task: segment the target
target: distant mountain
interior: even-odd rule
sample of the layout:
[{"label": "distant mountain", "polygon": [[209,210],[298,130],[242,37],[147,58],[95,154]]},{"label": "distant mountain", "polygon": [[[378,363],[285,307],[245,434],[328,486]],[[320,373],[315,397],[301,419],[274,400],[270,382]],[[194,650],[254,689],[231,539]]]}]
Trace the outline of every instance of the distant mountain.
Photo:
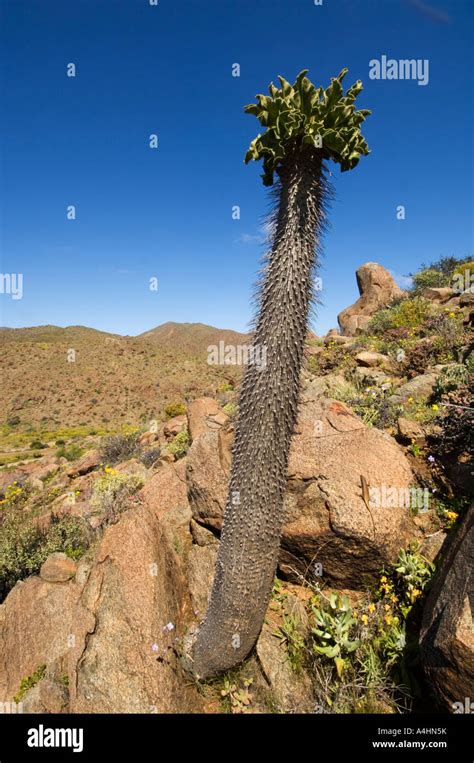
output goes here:
[{"label": "distant mountain", "polygon": [[19,328],[0,327],[0,342],[5,341],[50,342],[64,341],[76,338],[80,339],[90,337],[119,337],[120,335],[101,331],[93,328],[82,326],[76,326],[60,327],[52,325]]},{"label": "distant mountain", "polygon": [[140,338],[150,340],[162,347],[180,349],[193,354],[207,353],[208,346],[218,344],[221,340],[226,344],[238,345],[249,343],[249,335],[226,329],[220,329],[200,323],[184,323],[168,322],[138,336]]},{"label": "distant mountain", "polygon": [[19,430],[43,428],[50,430],[87,424],[107,428],[120,427],[125,424],[136,425],[161,417],[167,404],[195,398],[206,394],[215,395],[222,385],[239,380],[242,368],[238,366],[208,365],[207,347],[222,340],[226,343],[238,344],[248,342],[247,335],[200,324],[167,323],[137,337],[122,336],[82,326],[59,327],[50,325],[25,328],[0,328],[0,341],[2,348],[0,355],[0,426],[14,419]]}]

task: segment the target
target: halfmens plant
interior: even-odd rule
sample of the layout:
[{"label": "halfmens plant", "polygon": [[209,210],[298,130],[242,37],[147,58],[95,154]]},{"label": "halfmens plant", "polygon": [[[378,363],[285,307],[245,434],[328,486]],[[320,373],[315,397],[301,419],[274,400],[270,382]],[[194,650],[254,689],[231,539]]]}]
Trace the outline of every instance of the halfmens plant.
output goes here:
[{"label": "halfmens plant", "polygon": [[272,589],[280,542],[283,496],[291,437],[296,420],[301,370],[313,292],[313,277],[321,249],[321,239],[327,222],[327,206],[331,197],[326,161],[331,159],[340,165],[342,171],[352,169],[369,150],[360,128],[370,111],[355,109],[356,96],[363,90],[360,80],[344,93],[342,82],[348,70],[344,68],[327,89],[315,87],[302,70],[293,85],[279,76],[280,88],[271,83],[268,95],[257,95],[257,103],[246,106],[245,111],[257,117],[266,131],[251,142],[245,162],[263,160],[263,183],[271,187],[277,177],[274,193],[277,207],[272,220],[272,240],[258,292],[258,305],[253,343],[266,349],[266,365],[250,364],[246,366],[240,394],[229,489],[212,593],[205,618],[199,629],[193,654],[195,674],[205,678],[230,669],[246,658],[258,638]]}]

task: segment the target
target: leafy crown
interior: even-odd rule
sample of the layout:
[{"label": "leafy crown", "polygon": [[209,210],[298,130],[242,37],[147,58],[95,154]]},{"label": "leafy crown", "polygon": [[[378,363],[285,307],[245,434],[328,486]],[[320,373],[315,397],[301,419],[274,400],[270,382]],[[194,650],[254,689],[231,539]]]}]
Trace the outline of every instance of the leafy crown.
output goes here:
[{"label": "leafy crown", "polygon": [[306,76],[308,70],[301,70],[293,85],[279,75],[280,89],[271,82],[268,95],[256,95],[257,103],[246,105],[244,111],[257,117],[266,130],[263,134],[259,134],[251,143],[245,157],[245,162],[263,160],[263,183],[272,186],[275,172],[283,164],[291,147],[310,145],[320,149],[322,158],[331,159],[340,164],[342,171],[349,170],[356,166],[361,156],[369,154],[369,147],[361,132],[361,124],[372,111],[366,109],[356,110],[354,105],[357,95],[364,89],[360,79],[344,93],[342,82],[349,69],[344,68],[337,77],[331,79],[331,83],[326,90],[322,87],[316,88]]}]

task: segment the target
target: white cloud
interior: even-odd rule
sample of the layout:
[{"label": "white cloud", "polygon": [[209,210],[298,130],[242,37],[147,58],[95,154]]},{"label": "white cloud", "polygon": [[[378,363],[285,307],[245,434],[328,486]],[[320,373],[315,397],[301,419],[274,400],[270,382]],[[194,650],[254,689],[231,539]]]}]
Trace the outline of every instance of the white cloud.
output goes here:
[{"label": "white cloud", "polygon": [[251,235],[253,234],[242,233],[239,239],[240,242],[246,244],[259,244],[264,243],[265,239],[265,235],[259,234]]}]

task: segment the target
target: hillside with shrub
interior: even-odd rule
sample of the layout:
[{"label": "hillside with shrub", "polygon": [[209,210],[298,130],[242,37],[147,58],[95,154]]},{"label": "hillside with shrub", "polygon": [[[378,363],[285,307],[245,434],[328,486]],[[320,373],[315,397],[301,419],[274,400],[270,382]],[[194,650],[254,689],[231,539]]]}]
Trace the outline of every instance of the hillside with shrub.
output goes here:
[{"label": "hillside with shrub", "polygon": [[[285,493],[285,515],[277,574],[264,626],[251,656],[237,670],[207,682],[190,681],[187,665],[190,641],[207,605],[222,524],[238,401],[239,368],[205,368],[205,358],[190,360],[188,340],[179,332],[182,355],[154,343],[156,338],[85,337],[82,353],[92,346],[83,375],[95,368],[104,386],[109,363],[118,369],[113,384],[137,376],[131,409],[125,399],[116,407],[104,394],[113,381],[96,392],[99,402],[82,410],[80,426],[64,428],[65,420],[44,403],[36,399],[31,431],[24,427],[25,405],[19,408],[21,423],[13,423],[17,390],[3,391],[8,433],[25,452],[1,468],[0,623],[3,645],[0,696],[23,703],[26,712],[186,712],[260,713],[265,712],[368,713],[450,710],[458,697],[471,696],[474,677],[474,639],[466,589],[472,544],[474,373],[472,262],[451,259],[438,261],[414,274],[411,290],[401,293],[386,270],[374,262],[358,268],[359,300],[340,315],[341,329],[308,339],[298,420],[292,442]],[[78,393],[54,354],[63,355],[70,339],[59,329],[29,330],[6,343],[10,374],[19,373],[28,355],[45,363],[35,373],[58,373],[51,384],[64,398],[61,410],[66,413]],[[141,386],[152,368],[165,395]],[[17,650],[18,628],[24,648]]]}]

